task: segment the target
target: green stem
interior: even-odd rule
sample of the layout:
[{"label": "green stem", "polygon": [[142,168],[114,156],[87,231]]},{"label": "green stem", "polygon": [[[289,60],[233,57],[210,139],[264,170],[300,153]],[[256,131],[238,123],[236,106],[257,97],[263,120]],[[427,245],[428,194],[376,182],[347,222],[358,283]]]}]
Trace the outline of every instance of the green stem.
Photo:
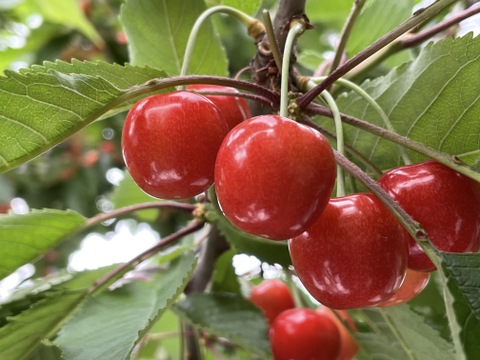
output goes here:
[{"label": "green stem", "polygon": [[[346,87],[354,91],[359,95],[378,113],[386,127],[389,131],[396,132],[388,116],[385,112],[375,100],[365,91],[361,87],[354,83],[348,80],[340,78],[335,82]],[[405,150],[405,148],[399,145],[398,148],[404,164],[411,164],[412,162]],[[315,82],[319,82],[327,78],[325,77],[317,77],[310,79]]]},{"label": "green stem", "polygon": [[416,12],[408,19],[403,23],[388,33],[360,52],[335,70],[320,84],[313,89],[304,94],[297,99],[297,103],[301,109],[305,108],[309,104],[324,90],[334,83],[338,79],[374,54],[392,42],[400,36],[411,29],[429,19],[457,0],[436,0],[433,4],[426,8]]},{"label": "green stem", "polygon": [[282,56],[277,43],[273,26],[269,11],[265,9],[262,13],[263,17],[270,50],[271,50],[275,63],[280,73],[282,72]]},{"label": "green stem", "polygon": [[366,1],[367,0],[355,0],[350,13],[345,23],[344,27],[340,36],[340,41],[336,49],[335,55],[330,69],[330,74],[336,69],[340,62],[340,60],[345,49],[352,30],[355,23]]},{"label": "green stem", "polygon": [[207,18],[214,14],[219,12],[231,15],[239,19],[247,28],[250,34],[254,34],[251,36],[257,36],[258,29],[251,30],[257,26],[263,27],[259,21],[237,9],[228,6],[219,5],[210,8],[206,10],[198,17],[193,26],[188,39],[184,55],[184,57],[180,75],[183,76],[187,74],[191,60],[196,39],[202,25]]},{"label": "green stem", "polygon": [[382,317],[390,330],[394,336],[397,340],[403,350],[410,360],[416,360],[416,358],[408,345],[398,329],[396,327],[384,309],[379,309],[379,311]]},{"label": "green stem", "polygon": [[290,66],[291,55],[296,37],[302,33],[303,33],[305,29],[305,25],[302,21],[298,20],[293,22],[290,28],[286,39],[283,58],[282,62],[281,85],[280,110],[280,116],[287,117],[288,115],[288,111],[289,97],[288,97],[290,70],[289,72]]},{"label": "green stem", "polygon": [[[433,159],[442,164],[480,183],[480,174],[454,157],[443,153],[432,148],[428,147],[421,143],[381,127],[342,113],[341,116],[343,122],[369,132],[378,136],[386,139]],[[315,104],[310,104],[308,110],[312,113],[329,117],[333,117],[332,112],[328,109]]]}]

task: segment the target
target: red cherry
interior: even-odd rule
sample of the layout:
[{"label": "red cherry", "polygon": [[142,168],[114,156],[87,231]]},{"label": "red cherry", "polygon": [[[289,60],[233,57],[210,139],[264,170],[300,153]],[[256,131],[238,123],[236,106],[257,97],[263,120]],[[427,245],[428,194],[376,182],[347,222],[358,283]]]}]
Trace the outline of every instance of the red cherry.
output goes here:
[{"label": "red cherry", "polygon": [[428,283],[430,278],[430,272],[423,272],[415,271],[411,269],[407,269],[406,275],[404,281],[395,295],[384,303],[379,306],[383,307],[392,306],[401,304],[407,302],[411,300],[421,293]]},{"label": "red cherry", "polygon": [[[433,244],[441,251],[462,253],[467,252],[476,252],[480,247],[480,184],[435,161],[427,161],[422,163],[399,167],[384,174],[379,180],[380,185],[398,202],[401,207],[423,226]],[[409,241],[409,254],[408,267],[418,271],[434,271],[434,265],[416,242],[407,234]]]},{"label": "red cherry", "polygon": [[[229,129],[232,129],[241,122],[251,117],[251,114],[249,108],[244,98],[224,95],[207,94],[209,95],[203,95],[213,102],[219,109],[223,115],[228,125]],[[236,89],[231,87],[203,84],[193,84],[186,87],[186,90],[192,91],[219,92],[223,92],[237,94],[240,92]]]},{"label": "red cherry", "polygon": [[[338,360],[349,360],[353,359],[359,350],[359,346],[350,331],[357,331],[357,328],[353,320],[347,312],[343,310],[333,310],[325,306],[321,306],[315,311],[318,313],[329,317],[337,326],[339,330],[341,341],[341,351]],[[344,324],[337,316],[338,314],[351,330],[349,331]]]},{"label": "red cherry", "polygon": [[283,312],[278,316],[270,327],[269,334],[271,345],[275,360],[336,360],[340,353],[341,346],[340,333],[335,323],[327,316],[318,313],[313,310],[304,308],[295,308]]},{"label": "red cherry", "polygon": [[324,305],[337,309],[361,308],[377,305],[386,301],[396,293],[405,275],[408,253],[406,240],[401,226],[382,203],[373,194],[354,194],[348,196],[331,199],[325,210],[312,227],[289,242],[289,247],[292,263],[302,283],[314,298]]},{"label": "red cherry", "polygon": [[256,286],[252,287],[250,295],[250,300],[263,311],[270,325],[280,313],[284,311],[295,307],[295,303],[289,288],[284,282],[274,279],[266,280]]},{"label": "red cherry", "polygon": [[335,162],[332,149],[325,137],[311,128],[277,115],[263,115],[246,120],[229,132],[218,153],[215,169],[215,184],[219,202],[227,218],[242,230],[251,234],[275,240],[288,239],[301,233],[313,223],[325,207],[331,194],[335,179]]},{"label": "red cherry", "polygon": [[185,91],[180,91],[150,96],[141,100],[134,105],[128,114],[125,121],[122,136],[122,149],[126,165],[135,182],[146,192],[155,197],[165,199],[178,199],[192,197],[206,190],[213,182],[214,169],[216,155],[222,141],[228,131],[227,124],[217,107],[209,100],[201,95]]}]

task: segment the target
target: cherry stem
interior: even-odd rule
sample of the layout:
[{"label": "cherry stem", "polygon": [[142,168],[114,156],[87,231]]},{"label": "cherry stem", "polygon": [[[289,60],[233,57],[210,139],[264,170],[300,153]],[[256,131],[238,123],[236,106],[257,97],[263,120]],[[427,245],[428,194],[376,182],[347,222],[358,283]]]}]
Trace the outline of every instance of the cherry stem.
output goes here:
[{"label": "cherry stem", "polygon": [[101,213],[94,216],[88,219],[85,224],[85,227],[89,227],[98,224],[107,220],[114,219],[121,216],[134,212],[142,210],[153,209],[158,209],[165,208],[183,211],[191,213],[196,209],[196,205],[174,202],[147,202],[149,203],[144,203],[128,206],[113,210],[107,213]]},{"label": "cherry stem", "polygon": [[334,150],[335,160],[348,171],[371,191],[390,211],[399,221],[413,238],[418,242],[422,243],[428,241],[427,234],[420,224],[417,222],[402,208],[398,204],[378,183],[342,154]]},{"label": "cherry stem", "polygon": [[183,64],[179,75],[183,76],[187,74],[190,64],[196,39],[202,25],[208,17],[219,12],[231,15],[237,18],[247,27],[249,35],[255,38],[261,33],[265,31],[263,25],[259,20],[254,18],[235,8],[228,6],[219,5],[210,8],[204,11],[196,20],[193,26],[188,39],[184,55]]},{"label": "cherry stem", "polygon": [[[421,143],[399,134],[357,118],[341,113],[342,121],[348,124],[369,132],[378,136],[386,139],[431,158],[444,165],[480,183],[480,174],[454,157],[440,152]],[[312,113],[333,118],[332,112],[327,108],[314,104],[310,104],[307,110]]]},{"label": "cherry stem", "polygon": [[166,247],[185,236],[200,230],[204,226],[204,222],[193,221],[190,225],[186,226],[174,233],[165,237],[158,243],[125,263],[120,265],[94,283],[89,289],[87,293],[89,295],[93,295],[120,278],[127,272],[145,260],[153,256],[161,250]]},{"label": "cherry stem", "polygon": [[303,20],[299,19],[293,21],[290,25],[285,44],[284,55],[282,61],[281,84],[280,110],[279,115],[287,118],[289,114],[288,110],[289,100],[288,92],[289,88],[290,68],[290,64],[291,56],[295,41],[297,37],[305,31],[306,26]]},{"label": "cherry stem", "polygon": [[269,43],[269,47],[271,51],[276,65],[280,73],[282,72],[282,55],[279,49],[276,39],[275,33],[269,11],[265,9],[262,13],[263,18],[266,31],[267,38]]},{"label": "cherry stem", "polygon": [[300,108],[302,109],[306,107],[324,90],[334,83],[337,79],[341,77],[374,54],[392,42],[406,32],[430,18],[438,13],[443,9],[457,0],[438,0],[426,8],[417,11],[408,19],[400,25],[385,35],[347,61],[341,66],[336,69],[321,83],[298,98],[297,102]]},{"label": "cherry stem", "polygon": [[[348,80],[343,78],[339,78],[336,82],[354,91],[365,100],[378,113],[386,127],[389,131],[396,132],[388,116],[378,103],[364,90],[358,85]],[[398,148],[404,164],[411,164],[412,162],[407,153],[403,147],[399,145]],[[311,79],[312,81],[317,82],[324,80],[327,77],[316,77]]]},{"label": "cherry stem", "polygon": [[332,62],[330,69],[330,74],[337,68],[340,63],[343,53],[345,49],[352,30],[355,23],[362,9],[365,4],[366,0],[355,0],[352,7],[349,15],[342,30],[340,37],[340,41],[336,49],[335,55]]}]

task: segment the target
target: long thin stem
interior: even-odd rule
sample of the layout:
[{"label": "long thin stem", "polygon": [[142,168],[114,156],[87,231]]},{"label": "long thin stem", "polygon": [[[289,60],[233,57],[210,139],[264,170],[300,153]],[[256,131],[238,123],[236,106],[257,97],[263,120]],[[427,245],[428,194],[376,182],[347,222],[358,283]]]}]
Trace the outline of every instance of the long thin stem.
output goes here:
[{"label": "long thin stem", "polygon": [[262,32],[263,25],[256,19],[242,12],[237,9],[227,6],[220,5],[218,6],[214,6],[206,10],[198,17],[193,26],[188,39],[184,55],[182,67],[180,73],[181,76],[187,75],[193,51],[197,36],[200,30],[201,25],[212,15],[219,12],[228,14],[238,18],[248,29],[250,34],[252,26],[256,26],[260,27],[260,30],[255,30],[254,37],[257,36],[259,31]]},{"label": "long thin stem", "polygon": [[339,43],[336,49],[335,55],[332,62],[330,69],[330,74],[336,69],[340,62],[343,53],[345,49],[349,38],[354,25],[366,1],[367,0],[354,0],[353,6],[349,15],[342,30]]},{"label": "long thin stem", "polygon": [[272,53],[275,63],[280,73],[282,72],[282,55],[279,49],[275,35],[275,33],[270,15],[269,11],[265,9],[262,13],[262,18],[263,16],[267,36],[269,44],[269,48]]},{"label": "long thin stem", "polygon": [[301,21],[294,21],[291,26],[289,30],[285,44],[284,54],[282,62],[281,85],[280,112],[280,116],[288,117],[288,105],[289,101],[288,94],[288,89],[290,73],[290,65],[291,55],[295,41],[297,36],[304,32],[305,28],[305,24]]},{"label": "long thin stem", "polygon": [[[386,129],[346,114],[341,113],[341,117],[343,122],[369,132],[378,136],[384,138],[435,160],[450,168],[480,183],[480,174],[451,156],[438,151],[427,146],[421,143]],[[333,118],[332,112],[328,109],[315,104],[310,104],[307,110],[315,114]]]},{"label": "long thin stem", "polygon": [[304,108],[309,104],[324,90],[334,83],[337,79],[341,77],[381,49],[391,43],[400,36],[411,29],[437,14],[443,9],[456,1],[457,0],[438,0],[428,7],[415,12],[412,16],[403,23],[385,35],[363,50],[335,70],[320,84],[313,89],[304,94],[297,99],[297,102],[300,108]]}]

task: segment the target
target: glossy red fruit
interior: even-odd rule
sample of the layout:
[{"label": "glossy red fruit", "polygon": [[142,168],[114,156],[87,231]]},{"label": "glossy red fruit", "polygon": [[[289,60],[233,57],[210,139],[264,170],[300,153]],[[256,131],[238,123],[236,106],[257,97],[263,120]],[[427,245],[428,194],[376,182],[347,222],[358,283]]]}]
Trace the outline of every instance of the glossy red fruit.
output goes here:
[{"label": "glossy red fruit", "polygon": [[388,300],[384,303],[380,305],[382,307],[393,306],[402,304],[411,300],[421,293],[428,284],[430,277],[430,272],[423,272],[415,271],[411,269],[407,269],[406,275],[404,280],[398,291]]},{"label": "glossy red fruit", "polygon": [[[321,306],[315,311],[318,313],[329,317],[337,326],[339,330],[341,341],[341,350],[339,355],[338,360],[351,360],[355,357],[359,350],[359,346],[355,339],[350,332],[355,332],[358,330],[353,320],[347,312],[343,310],[334,310],[329,308],[325,306]],[[338,317],[339,315],[343,322]],[[346,328],[347,325],[349,329]],[[346,324],[345,326],[344,321]]]},{"label": "glossy red fruit", "polygon": [[228,130],[227,124],[217,107],[209,100],[201,95],[185,91],[181,91],[150,96],[136,103],[129,112],[125,121],[122,136],[122,150],[126,165],[135,182],[146,192],[155,197],[165,199],[179,199],[192,197],[204,191],[213,183],[216,154]]},{"label": "glossy red fruit", "polygon": [[[232,129],[241,122],[251,117],[251,113],[247,104],[244,98],[224,95],[205,94],[204,96],[211,100],[219,109],[224,117],[230,129]],[[215,85],[203,84],[193,84],[186,87],[186,90],[192,91],[205,92],[220,92],[238,94],[239,92],[236,88]]]},{"label": "glossy red fruit", "polygon": [[[476,252],[480,247],[480,184],[435,161],[427,161],[422,163],[399,167],[384,174],[379,180],[379,184],[417,221],[423,226],[432,242],[439,250],[447,252]],[[405,232],[409,239],[409,254],[408,267],[418,271],[434,271],[434,265],[416,242]]]},{"label": "glossy red fruit", "polygon": [[295,303],[289,288],[284,282],[276,279],[269,280],[265,280],[261,283],[252,287],[250,295],[250,300],[263,311],[270,325],[280,313],[284,311],[295,307]]},{"label": "glossy red fruit", "polygon": [[323,305],[337,309],[359,308],[373,306],[383,303],[396,293],[404,277],[407,264],[407,242],[401,227],[391,214],[373,194],[362,193],[331,199],[324,211],[315,224],[302,234],[289,241],[289,248],[292,262],[301,281],[310,294]]},{"label": "glossy red fruit", "polygon": [[278,316],[270,327],[269,336],[275,360],[336,360],[340,353],[341,345],[340,334],[336,324],[327,316],[318,313],[313,310],[304,308],[297,308],[284,311]]},{"label": "glossy red fruit", "polygon": [[219,202],[227,218],[240,229],[251,234],[275,240],[288,239],[301,233],[313,223],[323,210],[329,199],[335,182],[335,162],[331,147],[323,135],[313,129],[286,118],[275,115],[262,115],[244,121],[229,132],[218,153],[215,169],[215,184]]}]

